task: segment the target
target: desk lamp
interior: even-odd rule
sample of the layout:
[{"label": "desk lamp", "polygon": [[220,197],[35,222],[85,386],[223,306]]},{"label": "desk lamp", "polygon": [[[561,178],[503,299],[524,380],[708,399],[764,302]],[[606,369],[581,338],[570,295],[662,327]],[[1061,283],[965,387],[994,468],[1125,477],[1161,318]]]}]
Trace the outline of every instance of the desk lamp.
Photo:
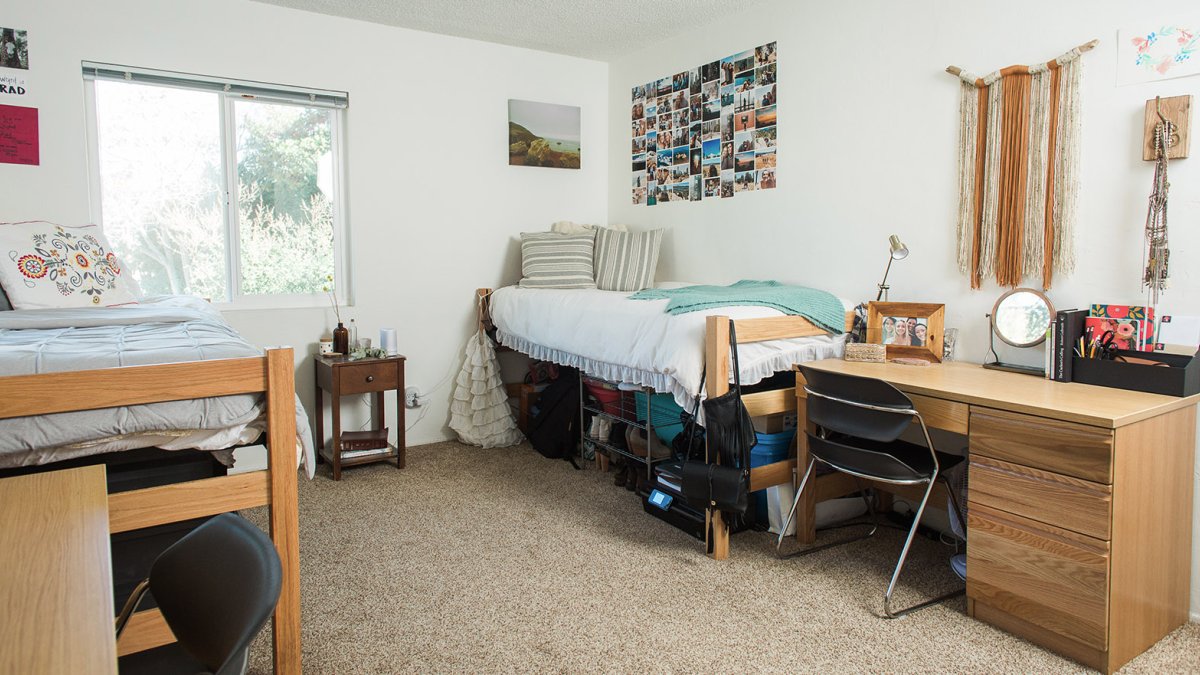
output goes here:
[{"label": "desk lamp", "polygon": [[889,238],[889,257],[883,280],[878,284],[879,292],[875,301],[887,300],[888,291],[890,287],[887,283],[887,278],[892,262],[898,260],[902,260],[908,256],[909,251],[905,244],[902,243],[898,235],[893,234]]}]

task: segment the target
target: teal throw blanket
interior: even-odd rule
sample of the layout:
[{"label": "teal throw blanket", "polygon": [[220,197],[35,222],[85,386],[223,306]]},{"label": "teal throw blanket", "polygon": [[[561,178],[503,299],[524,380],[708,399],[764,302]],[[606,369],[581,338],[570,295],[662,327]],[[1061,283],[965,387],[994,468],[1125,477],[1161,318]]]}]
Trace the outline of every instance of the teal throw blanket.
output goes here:
[{"label": "teal throw blanket", "polygon": [[672,289],[645,289],[628,297],[637,300],[669,299],[666,312],[673,315],[728,306],[763,306],[773,308],[785,314],[802,316],[821,328],[835,334],[842,334],[845,329],[845,309],[841,301],[828,292],[801,286],[784,285],[776,281],[741,280],[729,286],[698,285]]}]

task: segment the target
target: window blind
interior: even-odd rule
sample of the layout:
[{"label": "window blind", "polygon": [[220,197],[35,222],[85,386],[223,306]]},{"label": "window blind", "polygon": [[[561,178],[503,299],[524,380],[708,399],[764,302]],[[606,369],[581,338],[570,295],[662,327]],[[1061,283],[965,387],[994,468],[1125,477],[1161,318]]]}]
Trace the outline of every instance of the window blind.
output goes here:
[{"label": "window blind", "polygon": [[247,98],[331,108],[348,108],[348,93],[344,92],[274,84],[132,67],[109,64],[85,62],[81,63],[84,80],[110,80],[224,93]]}]

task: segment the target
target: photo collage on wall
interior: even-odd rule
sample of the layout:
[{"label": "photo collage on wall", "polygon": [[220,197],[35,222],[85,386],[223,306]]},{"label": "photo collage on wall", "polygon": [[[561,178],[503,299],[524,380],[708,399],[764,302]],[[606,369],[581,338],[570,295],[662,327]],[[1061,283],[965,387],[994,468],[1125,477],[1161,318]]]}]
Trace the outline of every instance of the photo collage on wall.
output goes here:
[{"label": "photo collage on wall", "polygon": [[728,198],[745,191],[776,188],[776,159],[777,45],[773,42],[632,89],[632,198],[635,205],[655,205],[670,201],[699,201],[704,198]]}]

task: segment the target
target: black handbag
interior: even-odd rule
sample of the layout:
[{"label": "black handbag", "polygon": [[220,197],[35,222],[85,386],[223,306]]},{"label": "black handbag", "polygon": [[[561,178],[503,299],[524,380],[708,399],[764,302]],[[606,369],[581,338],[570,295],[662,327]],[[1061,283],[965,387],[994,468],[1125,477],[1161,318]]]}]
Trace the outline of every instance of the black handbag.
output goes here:
[{"label": "black handbag", "polygon": [[686,461],[682,467],[682,490],[688,504],[698,509],[713,508],[743,516],[748,508],[748,471],[740,468],[696,461]]},{"label": "black handbag", "polygon": [[749,414],[741,399],[739,363],[734,322],[730,320],[730,343],[735,384],[726,394],[703,401],[707,444],[706,462],[687,460],[682,467],[682,492],[688,503],[698,509],[714,508],[739,515],[745,514],[748,504],[750,469],[750,452],[757,440]]}]

